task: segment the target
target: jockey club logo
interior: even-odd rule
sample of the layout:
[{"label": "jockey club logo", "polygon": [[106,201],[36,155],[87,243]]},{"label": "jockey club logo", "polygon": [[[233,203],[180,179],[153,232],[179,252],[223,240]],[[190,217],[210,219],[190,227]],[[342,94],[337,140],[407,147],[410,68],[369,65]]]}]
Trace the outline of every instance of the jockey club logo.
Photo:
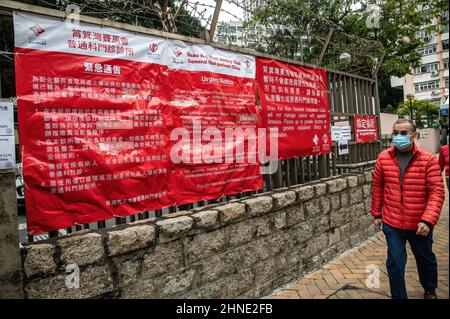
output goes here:
[{"label": "jockey club logo", "polygon": [[186,61],[185,60],[184,54],[181,48],[179,47],[174,47],[172,51],[173,51],[174,56],[173,57],[173,63],[176,64],[185,64]]},{"label": "jockey club logo", "polygon": [[36,25],[30,28],[34,33],[38,38],[43,32],[44,34],[45,30],[41,25],[37,24]]},{"label": "jockey club logo", "polygon": [[175,57],[177,57],[177,58],[181,56],[182,54],[181,50],[178,49],[180,48],[174,48],[173,52],[174,52]]},{"label": "jockey club logo", "polygon": [[153,53],[155,53],[158,49],[158,45],[155,43],[151,43],[149,46],[150,51]]},{"label": "jockey club logo", "polygon": [[148,46],[149,49],[148,54],[148,58],[151,59],[159,59],[160,57],[160,47],[157,43],[153,42],[151,42]]}]

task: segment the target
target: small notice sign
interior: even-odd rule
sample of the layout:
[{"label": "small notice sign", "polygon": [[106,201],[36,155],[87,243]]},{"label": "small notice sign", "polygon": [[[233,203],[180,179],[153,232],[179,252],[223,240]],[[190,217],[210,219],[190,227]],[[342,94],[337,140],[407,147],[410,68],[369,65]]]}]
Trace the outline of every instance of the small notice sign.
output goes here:
[{"label": "small notice sign", "polygon": [[13,168],[13,167],[15,163],[15,147],[14,136],[0,136],[0,169],[8,169]]},{"label": "small notice sign", "polygon": [[13,103],[9,101],[1,101],[0,99],[0,136],[14,136],[14,124],[13,107]]}]

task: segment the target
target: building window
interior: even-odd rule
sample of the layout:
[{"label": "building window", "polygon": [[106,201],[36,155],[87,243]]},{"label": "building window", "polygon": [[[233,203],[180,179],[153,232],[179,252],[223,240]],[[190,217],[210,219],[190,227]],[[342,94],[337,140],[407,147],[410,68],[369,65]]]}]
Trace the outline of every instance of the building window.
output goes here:
[{"label": "building window", "polygon": [[449,50],[449,40],[447,39],[442,41],[442,46],[443,50]]},{"label": "building window", "polygon": [[436,45],[434,44],[432,45],[428,45],[424,47],[417,49],[417,51],[423,55],[429,55],[435,53],[436,53]]},{"label": "building window", "polygon": [[438,63],[428,63],[430,64],[425,64],[419,67],[415,68],[414,73],[415,75],[437,71],[439,70],[439,66]]},{"label": "building window", "polygon": [[447,59],[443,60],[443,66],[444,70],[448,70],[449,68],[449,61],[450,60]]},{"label": "building window", "polygon": [[431,90],[435,90],[439,89],[439,82],[437,79],[436,81],[432,81],[419,83],[415,84],[415,88],[416,92],[427,91]]}]

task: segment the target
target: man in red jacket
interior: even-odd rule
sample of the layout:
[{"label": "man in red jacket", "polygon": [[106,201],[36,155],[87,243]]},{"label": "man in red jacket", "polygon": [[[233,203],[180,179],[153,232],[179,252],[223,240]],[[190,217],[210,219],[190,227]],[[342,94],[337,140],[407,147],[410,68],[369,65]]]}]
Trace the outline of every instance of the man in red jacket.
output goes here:
[{"label": "man in red jacket", "polygon": [[392,299],[407,299],[407,293],[405,283],[405,267],[407,260],[406,241],[409,242],[417,264],[420,282],[425,291],[424,298],[429,299],[436,299],[437,275],[437,262],[436,257],[432,250],[432,229],[437,222],[445,199],[444,187],[441,173],[436,156],[418,148],[414,141],[417,135],[415,122],[407,119],[399,119],[394,123],[392,137],[394,146],[379,155],[374,168],[372,187],[372,203],[371,212],[374,218],[374,222],[377,227],[381,226],[386,237],[388,248],[388,258],[386,264],[388,272]]}]

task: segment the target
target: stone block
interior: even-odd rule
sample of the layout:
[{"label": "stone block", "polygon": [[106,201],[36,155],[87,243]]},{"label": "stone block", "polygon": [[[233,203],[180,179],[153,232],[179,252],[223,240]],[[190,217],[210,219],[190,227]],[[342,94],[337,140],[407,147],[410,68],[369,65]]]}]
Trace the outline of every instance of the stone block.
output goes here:
[{"label": "stone block", "polygon": [[266,217],[262,218],[257,218],[252,220],[252,221],[254,225],[254,230],[255,236],[256,238],[269,235],[271,232],[271,228],[272,222],[270,218],[271,217]]},{"label": "stone block", "polygon": [[110,231],[108,234],[108,241],[109,255],[114,256],[126,253],[140,249],[145,248],[149,246],[154,242],[155,238],[155,228],[150,225],[142,225],[138,226],[128,227],[120,230]]},{"label": "stone block", "polygon": [[334,193],[329,196],[330,204],[331,211],[337,211],[341,206],[341,194],[339,193]]},{"label": "stone block", "polygon": [[340,196],[341,204],[341,208],[342,208],[346,207],[350,205],[350,195],[348,191],[344,191],[340,193],[341,197]]},{"label": "stone block", "polygon": [[195,223],[195,227],[197,228],[204,229],[210,229],[215,228],[218,224],[218,211],[212,210],[205,210],[207,211],[202,211],[194,214],[191,216]]},{"label": "stone block", "polygon": [[318,197],[326,195],[327,191],[327,184],[323,183],[319,183],[314,185],[315,191],[315,196]]},{"label": "stone block", "polygon": [[297,194],[298,200],[301,202],[309,200],[315,197],[315,190],[313,186],[309,185],[307,186],[303,186],[295,188],[294,189]]},{"label": "stone block", "polygon": [[347,215],[347,213],[346,215],[347,209],[343,208],[345,209],[340,209],[337,211],[332,211],[330,215],[330,226],[333,228],[339,227],[345,224]]},{"label": "stone block", "polygon": [[157,280],[160,291],[160,296],[163,298],[172,298],[182,294],[191,288],[193,284],[195,275],[195,269],[189,269],[183,272],[176,274],[167,275]]},{"label": "stone block", "polygon": [[[77,289],[75,281],[71,279],[76,277],[74,273],[68,274],[63,274],[47,278],[34,280],[26,284],[25,289],[27,298],[32,299],[79,299],[94,298],[113,291],[113,281],[110,270],[107,266],[91,266],[84,269],[80,269],[79,286]],[[70,284],[66,286],[66,280]]]},{"label": "stone block", "polygon": [[363,194],[364,198],[366,198],[370,196],[371,196],[371,185],[369,184],[364,184],[363,187]]},{"label": "stone block", "polygon": [[334,193],[339,192],[347,188],[347,180],[344,178],[338,178],[326,182],[326,183],[328,187],[328,192],[330,193]]},{"label": "stone block", "polygon": [[351,204],[353,204],[358,203],[363,201],[363,194],[362,187],[356,187],[351,190],[350,203]]},{"label": "stone block", "polygon": [[141,267],[141,260],[137,259],[128,260],[124,260],[120,257],[118,258],[114,258],[114,264],[116,265],[118,286],[122,287],[127,286],[137,281],[138,277]]},{"label": "stone block", "polygon": [[152,279],[141,279],[132,285],[125,287],[121,290],[120,297],[122,299],[154,299],[160,297],[157,295],[155,279],[151,278]]},{"label": "stone block", "polygon": [[358,186],[358,177],[356,176],[350,176],[346,177],[349,189],[350,188]]},{"label": "stone block", "polygon": [[313,231],[315,236],[317,236],[319,234],[321,234],[328,231],[330,228],[330,216],[328,215],[324,215],[326,216],[322,216],[316,217],[317,218],[311,220],[310,222],[313,226]]},{"label": "stone block", "polygon": [[358,185],[363,185],[365,182],[365,175],[362,173],[356,175],[358,180]]},{"label": "stone block", "polygon": [[240,260],[241,268],[245,268],[250,267],[256,263],[267,259],[271,256],[272,250],[272,242],[266,238],[261,238],[256,240],[238,247],[235,250],[238,254],[240,256]]},{"label": "stone block", "polygon": [[253,225],[255,220],[247,220],[249,221],[244,221],[230,225],[225,228],[225,231],[228,233],[229,243],[230,246],[234,246],[242,244],[251,241],[253,237],[254,230]]},{"label": "stone block", "polygon": [[150,278],[168,272],[179,269],[183,266],[183,260],[181,240],[177,240],[157,245],[153,250],[145,254],[143,258],[142,267],[142,277],[146,278]]},{"label": "stone block", "polygon": [[246,205],[247,205],[247,209],[249,213],[253,216],[256,216],[264,214],[270,212],[273,206],[273,199],[269,196],[258,196],[258,197],[246,199],[247,200],[243,200],[240,202]]},{"label": "stone block", "polygon": [[288,190],[290,191],[278,192],[271,195],[273,199],[273,203],[274,209],[280,209],[288,206],[292,204],[296,201],[296,194],[294,191]]},{"label": "stone block", "polygon": [[25,248],[27,252],[24,262],[24,268],[25,274],[29,277],[38,274],[45,274],[54,273],[56,269],[56,264],[54,260],[55,247],[50,244],[37,244],[33,245],[30,245]]},{"label": "stone block", "polygon": [[218,252],[224,249],[226,245],[225,233],[223,229],[218,229],[213,231],[199,234],[192,236],[187,237],[183,239],[184,255],[185,260],[186,264],[191,263],[199,259],[208,257],[213,254]]},{"label": "stone block", "polygon": [[199,283],[201,285],[214,281],[227,276],[236,272],[240,267],[239,262],[240,258],[239,254],[235,251],[231,252],[227,251],[222,253],[221,253],[202,260],[198,263]]},{"label": "stone block", "polygon": [[160,242],[164,242],[172,240],[180,237],[188,233],[192,229],[193,225],[193,219],[187,216],[183,216],[174,218],[161,220],[155,223],[160,229]]},{"label": "stone block", "polygon": [[105,255],[103,243],[101,235],[96,233],[86,233],[88,234],[70,236],[66,238],[58,240],[57,244],[60,250],[60,257],[61,261],[64,265],[75,264],[79,267],[100,261]]},{"label": "stone block", "polygon": [[366,171],[364,172],[365,180],[368,183],[372,182],[373,172],[374,171]]},{"label": "stone block", "polygon": [[[273,218],[274,222],[274,227],[277,229],[281,229],[287,226],[287,213],[285,212],[279,212],[275,214]],[[297,216],[294,216],[294,220],[295,218]]]},{"label": "stone block", "polygon": [[304,202],[304,206],[306,214],[307,219],[310,219],[315,217],[321,214],[322,213],[321,202],[321,198],[316,198],[308,201]]},{"label": "stone block", "polygon": [[218,206],[214,209],[217,209],[220,213],[222,222],[226,224],[239,220],[245,217],[246,212],[246,208],[244,204],[240,203],[230,203],[224,205]]},{"label": "stone block", "polygon": [[340,241],[340,230],[339,228],[335,228],[328,232],[328,245],[331,246],[332,246]]}]

